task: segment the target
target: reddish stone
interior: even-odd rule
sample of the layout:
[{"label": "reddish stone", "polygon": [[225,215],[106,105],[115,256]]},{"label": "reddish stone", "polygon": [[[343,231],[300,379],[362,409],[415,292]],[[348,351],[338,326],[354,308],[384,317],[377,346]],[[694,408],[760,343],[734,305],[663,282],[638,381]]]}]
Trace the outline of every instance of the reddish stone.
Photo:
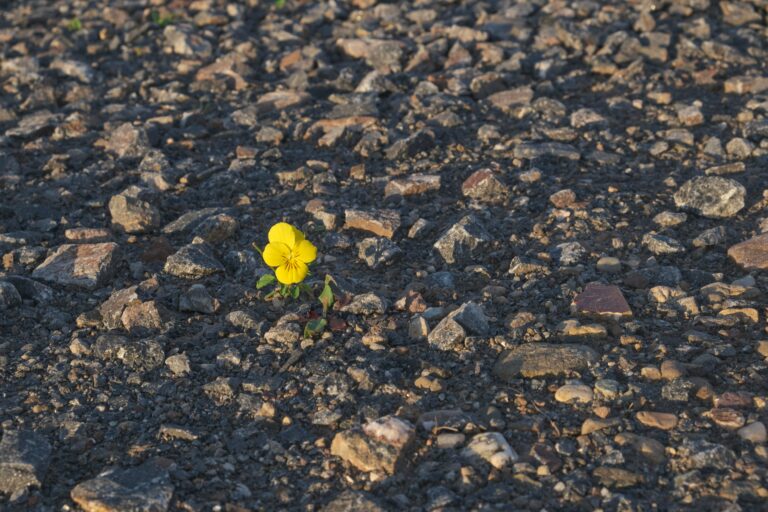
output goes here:
[{"label": "reddish stone", "polygon": [[762,234],[740,243],[733,246],[728,249],[728,256],[738,265],[747,270],[764,270],[768,269],[768,234]]},{"label": "reddish stone", "polygon": [[432,191],[440,190],[441,180],[439,175],[414,174],[405,178],[399,178],[391,180],[385,187],[385,196],[390,196],[394,195],[403,196],[420,195]]},{"label": "reddish stone", "polygon": [[112,275],[118,262],[118,244],[110,243],[80,244],[66,244],[61,246],[33,271],[33,277],[43,280],[63,285],[74,286],[91,290],[103,286]]},{"label": "reddish stone", "polygon": [[574,302],[577,312],[582,314],[601,317],[628,318],[632,316],[632,312],[628,304],[621,291],[617,286],[598,283],[589,283],[585,288],[582,293],[575,298]]},{"label": "reddish stone", "polygon": [[475,172],[466,179],[462,185],[462,194],[473,199],[490,203],[499,203],[504,201],[507,197],[509,193],[508,189],[495,175],[490,169],[482,169]]},{"label": "reddish stone", "polygon": [[377,235],[391,239],[401,223],[399,212],[392,210],[363,211],[359,210],[347,209],[345,212],[345,228],[350,229],[358,229],[371,232]]}]

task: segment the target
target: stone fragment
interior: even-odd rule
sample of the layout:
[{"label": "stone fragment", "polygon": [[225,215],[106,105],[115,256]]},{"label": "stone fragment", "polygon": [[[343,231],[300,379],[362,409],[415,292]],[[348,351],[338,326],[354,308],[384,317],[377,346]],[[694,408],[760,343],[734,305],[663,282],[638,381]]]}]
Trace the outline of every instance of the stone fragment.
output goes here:
[{"label": "stone fragment", "polygon": [[41,487],[50,461],[52,449],[47,439],[34,431],[24,430],[13,430],[5,428],[0,443],[0,492],[13,496],[17,496],[24,492],[30,487]]},{"label": "stone fragment", "polygon": [[342,307],[341,310],[343,312],[367,316],[374,315],[382,315],[386,313],[387,305],[386,301],[381,297],[374,293],[371,292],[363,294],[355,295],[350,302]]},{"label": "stone fragment", "polygon": [[515,463],[520,458],[502,434],[497,432],[487,432],[474,435],[462,452],[462,455],[469,460],[481,459],[489,464],[493,467],[500,470]]},{"label": "stone fragment", "polygon": [[179,377],[184,376],[190,373],[191,369],[189,359],[186,354],[175,354],[165,359],[165,364],[168,368],[175,376]]},{"label": "stone fragment", "polygon": [[167,320],[167,313],[153,300],[144,302],[136,301],[127,304],[121,315],[121,322],[124,328],[130,333],[150,331],[162,330]]},{"label": "stone fragment", "polygon": [[724,244],[726,240],[726,231],[724,226],[717,226],[703,231],[692,240],[692,245],[697,248],[702,247],[710,247]]},{"label": "stone fragment", "polygon": [[494,374],[503,380],[510,380],[522,377],[539,377],[549,375],[566,375],[571,373],[585,370],[598,359],[597,353],[587,346],[571,344],[527,343],[504,352],[494,366]]},{"label": "stone fragment", "polygon": [[33,301],[40,305],[50,302],[54,298],[54,293],[52,289],[46,285],[35,280],[22,276],[12,275],[4,276],[4,281],[8,282],[14,286],[20,295],[22,299],[28,299]]},{"label": "stone fragment", "polygon": [[446,317],[438,323],[438,324],[428,335],[427,340],[430,345],[440,350],[447,351],[456,350],[466,337],[467,333],[461,325],[451,317]]},{"label": "stone fragment", "polygon": [[601,339],[607,337],[608,333],[607,329],[604,325],[595,323],[591,324],[581,324],[578,320],[572,319],[567,319],[557,325],[557,331],[563,339],[572,341],[579,340]]},{"label": "stone fragment", "polygon": [[207,59],[212,53],[212,44],[196,33],[193,27],[189,25],[179,24],[171,24],[166,26],[163,32],[166,45],[172,49],[174,54],[190,57],[195,57],[201,59]]},{"label": "stone fragment", "polygon": [[385,197],[396,196],[409,197],[407,196],[421,195],[430,192],[439,190],[441,185],[441,178],[439,175],[419,174],[414,174],[406,177],[393,179],[387,183],[384,193]]},{"label": "stone fragment", "polygon": [[739,429],[745,425],[746,419],[743,414],[736,410],[731,408],[721,407],[715,407],[703,414],[720,427],[731,430]]},{"label": "stone fragment", "polygon": [[88,228],[83,227],[79,228],[70,228],[65,230],[64,235],[68,241],[77,242],[87,242],[92,243],[108,241],[111,237],[111,233],[110,230],[103,228]]},{"label": "stone fragment", "polygon": [[679,208],[689,209],[702,216],[715,219],[732,217],[744,208],[745,202],[746,190],[741,184],[734,180],[715,176],[700,176],[687,181],[674,195],[675,204]]},{"label": "stone fragment", "polygon": [[651,411],[639,411],[636,415],[637,420],[644,425],[648,427],[664,430],[670,430],[676,427],[678,420],[676,414]]},{"label": "stone fragment", "polygon": [[366,263],[371,269],[377,269],[382,266],[391,264],[401,257],[403,253],[399,246],[387,238],[374,237],[364,239],[357,244],[358,250],[358,257]]},{"label": "stone fragment", "polygon": [[507,112],[516,107],[530,104],[534,96],[534,92],[529,86],[524,86],[513,89],[497,92],[487,97],[485,101],[489,103],[500,110]]},{"label": "stone fragment", "polygon": [[160,225],[160,212],[151,203],[140,198],[140,189],[137,187],[129,187],[129,189],[119,194],[112,196],[108,206],[113,224],[118,226],[127,233],[143,233],[152,230]]},{"label": "stone fragment", "polygon": [[164,349],[158,339],[150,338],[142,340],[130,340],[125,336],[109,334],[99,335],[93,346],[93,353],[95,357],[108,361],[115,360],[120,361],[130,369],[144,371],[150,371],[162,366],[165,359]]},{"label": "stone fragment", "polygon": [[470,260],[474,252],[491,241],[490,235],[473,215],[467,215],[445,232],[434,244],[434,248],[446,263],[451,264],[462,262]]},{"label": "stone fragment", "polygon": [[756,421],[739,429],[737,433],[742,439],[758,444],[765,443],[768,438],[765,425],[761,421]]},{"label": "stone fragment", "polygon": [[727,94],[758,94],[767,90],[768,90],[768,77],[754,76],[737,76],[726,79],[724,83],[724,92]]},{"label": "stone fragment", "polygon": [[588,418],[582,423],[581,430],[581,435],[587,435],[602,430],[619,426],[622,421],[618,418]]},{"label": "stone fragment", "polygon": [[576,201],[576,195],[574,191],[570,189],[562,189],[550,195],[549,200],[551,204],[557,208],[563,209],[564,208],[569,208],[575,205]]},{"label": "stone fragment", "polygon": [[215,257],[210,247],[206,244],[189,244],[179,249],[177,252],[167,258],[163,270],[168,274],[178,277],[189,279],[196,279],[224,271],[224,267]]},{"label": "stone fragment", "polygon": [[597,478],[601,484],[607,487],[621,488],[632,487],[640,484],[644,482],[644,478],[641,474],[635,473],[625,469],[611,466],[599,466],[593,470],[593,476]]},{"label": "stone fragment", "polygon": [[194,235],[211,244],[219,243],[229,239],[235,234],[239,226],[238,220],[226,213],[218,213],[206,218],[193,230]]},{"label": "stone fragment", "polygon": [[578,313],[583,315],[601,318],[626,319],[632,317],[632,311],[618,286],[612,285],[607,285],[597,282],[593,282],[588,284],[580,294],[576,296],[573,303],[575,308]]},{"label": "stone fragment", "polygon": [[768,234],[762,234],[732,246],[728,250],[728,256],[738,265],[742,268],[749,271],[756,270],[764,270],[768,269]]},{"label": "stone fragment", "polygon": [[590,403],[593,399],[593,392],[591,388],[583,384],[566,384],[557,389],[554,396],[556,401],[564,403]]},{"label": "stone fragment", "polygon": [[484,335],[488,333],[489,329],[488,320],[484,312],[482,307],[475,303],[470,301],[463,304],[458,308],[452,312],[447,317],[455,320],[465,329],[470,333],[476,335]]},{"label": "stone fragment", "polygon": [[731,469],[737,458],[733,451],[720,444],[712,443],[702,439],[694,439],[684,438],[683,442],[677,446],[677,454],[681,459],[681,466],[690,470],[699,469],[711,469],[722,470]]},{"label": "stone fragment", "polygon": [[186,312],[194,312],[206,314],[214,314],[219,308],[220,304],[218,300],[212,297],[205,286],[201,284],[194,284],[184,293],[179,298],[179,311]]},{"label": "stone fragment", "polygon": [[11,309],[21,305],[22,301],[22,298],[19,292],[14,285],[7,281],[0,280],[0,311]]},{"label": "stone fragment", "polygon": [[362,428],[356,427],[336,434],[331,445],[331,454],[339,457],[364,472],[378,471],[394,474],[406,463],[405,459],[415,439],[415,428],[408,422],[395,416],[386,416],[365,424]]},{"label": "stone fragment", "polygon": [[92,290],[103,286],[112,276],[119,261],[117,244],[110,242],[93,244],[67,244],[59,246],[44,262],[33,271],[32,277],[65,286],[72,286]]},{"label": "stone fragment", "polygon": [[616,273],[621,272],[622,267],[621,262],[618,258],[605,256],[599,259],[596,265],[596,269],[599,271],[609,273]]},{"label": "stone fragment", "polygon": [[552,250],[552,254],[560,264],[565,266],[578,264],[587,253],[586,248],[578,242],[565,242],[555,246],[554,250]]},{"label": "stone fragment", "polygon": [[677,212],[665,211],[656,215],[653,219],[655,223],[662,227],[671,227],[679,225],[686,222],[688,215],[682,212]]},{"label": "stone fragment", "polygon": [[390,239],[394,236],[401,223],[399,212],[392,210],[362,211],[361,210],[347,209],[345,212],[345,229],[357,229],[370,232],[376,235]]},{"label": "stone fragment", "polygon": [[291,345],[299,341],[302,335],[302,330],[298,323],[292,322],[284,322],[275,325],[264,334],[264,338],[268,343]]},{"label": "stone fragment", "polygon": [[502,183],[490,169],[482,169],[475,172],[464,181],[461,188],[464,196],[469,197],[476,200],[493,204],[505,202],[509,194],[509,190],[507,186]]},{"label": "stone fragment", "polygon": [[114,153],[118,158],[141,158],[150,148],[149,140],[145,128],[133,126],[131,123],[123,123],[113,130],[103,146],[106,152]]},{"label": "stone fragment", "polygon": [[652,253],[656,255],[662,255],[675,254],[685,252],[685,247],[677,240],[667,236],[654,233],[648,233],[643,236],[642,242],[648,249]]},{"label": "stone fragment", "polygon": [[86,512],[123,512],[127,511],[146,512],[167,512],[174,490],[168,473],[166,461],[149,461],[139,466],[125,469],[115,468],[109,469],[99,474],[96,478],[82,482],[73,488],[70,494],[71,499]]},{"label": "stone fragment", "polygon": [[398,160],[408,158],[412,158],[416,156],[420,153],[430,151],[435,145],[435,134],[430,130],[424,129],[416,132],[407,137],[397,140],[385,150],[385,156],[391,160]]},{"label": "stone fragment", "polygon": [[645,457],[650,461],[656,464],[662,464],[666,459],[665,448],[660,442],[652,438],[639,435],[627,432],[622,432],[615,436],[614,440],[619,446],[629,445],[633,447],[638,453]]},{"label": "stone fragment", "polygon": [[373,495],[363,491],[347,489],[337,496],[322,509],[321,512],[386,512],[386,509],[380,505]]}]

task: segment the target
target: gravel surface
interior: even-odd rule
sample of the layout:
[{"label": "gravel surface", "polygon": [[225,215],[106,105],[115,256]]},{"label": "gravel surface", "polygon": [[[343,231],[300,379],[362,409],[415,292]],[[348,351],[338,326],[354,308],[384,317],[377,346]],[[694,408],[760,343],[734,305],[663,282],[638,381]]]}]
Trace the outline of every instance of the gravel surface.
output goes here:
[{"label": "gravel surface", "polygon": [[[768,5],[765,1],[419,0],[414,1],[22,0],[3,3],[0,22],[0,510],[46,512],[287,511],[768,511],[768,331],[768,38]],[[305,340],[304,325],[321,311],[319,303],[266,298],[254,283],[269,270],[251,244],[264,247],[269,227],[282,220],[297,225],[320,250],[307,284],[319,293],[325,274],[333,275],[336,298],[324,334]]]}]

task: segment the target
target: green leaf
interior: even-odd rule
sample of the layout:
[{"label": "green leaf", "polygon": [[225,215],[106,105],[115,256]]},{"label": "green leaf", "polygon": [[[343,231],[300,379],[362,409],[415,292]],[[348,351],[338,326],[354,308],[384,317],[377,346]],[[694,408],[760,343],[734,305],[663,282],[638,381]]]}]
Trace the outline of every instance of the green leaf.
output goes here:
[{"label": "green leaf", "polygon": [[257,281],[256,285],[256,289],[260,289],[271,284],[275,282],[276,278],[273,274],[265,274]]},{"label": "green leaf", "polygon": [[318,299],[322,305],[323,309],[323,316],[327,315],[327,312],[332,306],[334,302],[334,296],[330,286],[326,280],[325,284],[322,291],[318,297]]},{"label": "green leaf", "polygon": [[290,290],[291,296],[294,299],[298,299],[300,294],[300,288],[297,286],[292,286]]},{"label": "green leaf", "polygon": [[311,320],[305,325],[304,332],[304,338],[310,338],[320,334],[323,332],[327,324],[326,318],[319,318]]},{"label": "green leaf", "polygon": [[285,6],[286,0],[274,0],[274,4],[277,9],[281,9]]},{"label": "green leaf", "polygon": [[82,29],[82,23],[79,18],[74,18],[68,22],[67,25],[67,29],[71,32],[76,32]]}]

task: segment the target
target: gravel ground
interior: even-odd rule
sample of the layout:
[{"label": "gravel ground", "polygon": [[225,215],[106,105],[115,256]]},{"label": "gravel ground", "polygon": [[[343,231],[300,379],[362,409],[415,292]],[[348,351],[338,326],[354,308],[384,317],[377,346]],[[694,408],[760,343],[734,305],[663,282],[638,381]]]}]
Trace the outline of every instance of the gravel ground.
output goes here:
[{"label": "gravel ground", "polygon": [[[27,0],[5,2],[0,15],[0,504],[1,510],[114,512],[213,511],[768,511],[768,370],[768,213],[768,26],[766,1],[417,0],[413,1]],[[337,299],[324,334],[304,340],[304,325],[320,311],[319,302],[266,299],[254,283],[269,270],[251,244],[265,246],[268,228],[280,220],[297,225],[320,250],[307,282],[317,293],[330,273]]]}]

